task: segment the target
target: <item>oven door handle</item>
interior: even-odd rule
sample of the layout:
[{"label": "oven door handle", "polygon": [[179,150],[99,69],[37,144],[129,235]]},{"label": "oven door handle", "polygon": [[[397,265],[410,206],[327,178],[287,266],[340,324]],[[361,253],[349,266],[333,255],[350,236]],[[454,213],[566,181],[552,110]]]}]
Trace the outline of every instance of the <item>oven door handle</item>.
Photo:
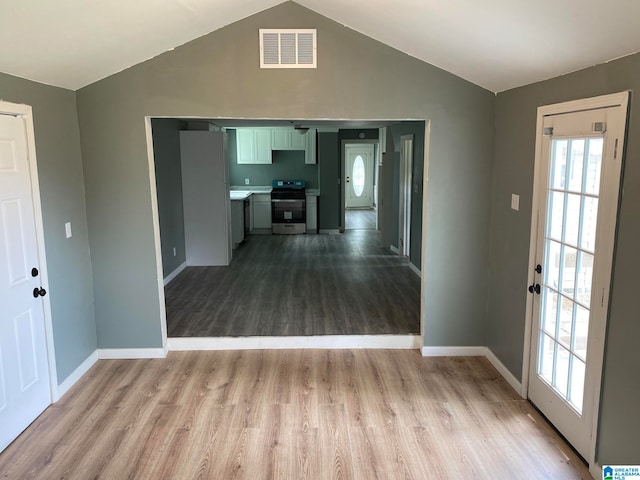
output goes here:
[{"label": "oven door handle", "polygon": [[274,203],[298,203],[303,202],[306,200],[302,199],[272,199],[271,202]]}]

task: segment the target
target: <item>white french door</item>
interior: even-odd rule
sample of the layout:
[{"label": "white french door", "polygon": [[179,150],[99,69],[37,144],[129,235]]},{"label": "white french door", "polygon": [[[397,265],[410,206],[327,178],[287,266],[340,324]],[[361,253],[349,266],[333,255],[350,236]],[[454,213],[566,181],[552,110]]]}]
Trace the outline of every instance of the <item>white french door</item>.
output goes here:
[{"label": "white french door", "polygon": [[593,437],[598,405],[612,263],[627,103],[617,100],[627,94],[617,96],[615,101],[602,101],[603,108],[586,105],[582,111],[576,111],[575,102],[570,113],[556,113],[543,116],[538,138],[536,191],[538,202],[533,207],[533,224],[537,224],[532,283],[528,289],[533,296],[531,352],[529,379],[529,397],[586,460],[592,459],[594,444]]},{"label": "white french door", "polygon": [[353,144],[345,146],[345,208],[369,208],[373,207],[374,156],[374,144]]},{"label": "white french door", "polygon": [[42,298],[46,293],[41,284],[41,271],[27,142],[25,118],[0,114],[0,443],[0,452],[23,431],[51,402],[50,381],[43,302]]}]

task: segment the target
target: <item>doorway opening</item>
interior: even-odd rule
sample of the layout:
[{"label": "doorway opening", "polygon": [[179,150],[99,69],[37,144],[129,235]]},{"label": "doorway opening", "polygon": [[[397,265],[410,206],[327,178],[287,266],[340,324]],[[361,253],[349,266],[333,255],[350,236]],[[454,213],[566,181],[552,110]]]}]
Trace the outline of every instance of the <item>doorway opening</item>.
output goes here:
[{"label": "doorway opening", "polygon": [[343,173],[344,183],[344,222],[345,230],[378,230],[378,212],[377,205],[378,191],[379,163],[377,159],[379,149],[377,140],[372,140],[359,143],[344,143],[344,169]]},{"label": "doorway opening", "polygon": [[[163,293],[164,334],[170,349],[190,348],[192,338],[200,347],[216,339],[224,343],[247,340],[276,348],[290,340],[294,342],[324,341],[317,336],[328,338],[329,344],[385,345],[389,348],[416,348],[420,343],[422,308],[422,286],[418,268],[405,258],[399,258],[383,247],[382,231],[368,230],[356,235],[332,235],[340,230],[339,216],[343,198],[341,188],[331,188],[331,183],[340,185],[341,134],[354,135],[354,126],[365,125],[377,133],[380,122],[368,122],[316,120],[294,121],[294,125],[309,124],[306,134],[314,128],[318,129],[317,165],[307,161],[309,152],[296,152],[298,144],[281,147],[291,149],[274,155],[270,162],[247,166],[245,160],[229,163],[231,190],[246,190],[245,180],[261,179],[258,188],[273,169],[279,169],[278,178],[284,178],[282,169],[293,165],[301,175],[318,168],[317,210],[319,234],[287,235],[250,234],[244,244],[233,250],[233,257],[228,267],[191,267],[184,262],[172,271],[163,257],[176,257],[176,252],[163,233],[161,214],[156,219],[157,244],[156,253],[160,252],[160,279],[164,278]],[[232,151],[238,142],[237,128],[293,128],[290,120],[189,119],[173,118],[147,119],[147,127],[150,169],[156,174],[151,180],[156,212],[167,214],[166,204],[161,206],[161,167],[157,163],[160,145],[153,133],[152,121],[161,120],[212,131],[226,130],[228,134],[228,151]],[[399,262],[396,268],[385,267],[384,272],[397,273],[415,286],[399,288],[404,292],[390,301],[406,301],[405,295],[415,296],[409,308],[378,305],[375,315],[364,315],[365,329],[346,328],[353,313],[376,305],[392,291],[388,286],[401,284],[402,279],[385,281],[385,276],[379,276],[381,262]],[[174,306],[185,307],[189,302],[196,310],[194,316],[186,309],[178,313],[184,317],[199,318],[201,325],[210,320],[212,310],[228,323],[214,334],[207,329],[187,332],[186,336],[177,335],[170,324],[176,313]],[[402,321],[415,317],[413,326],[396,330],[385,325],[384,321],[393,320],[393,315],[382,315],[383,322],[370,321],[384,312],[398,312],[406,317]],[[390,148],[387,175],[389,180],[388,205],[398,205],[392,199],[397,195],[394,150]],[[188,302],[181,298],[171,306],[172,289],[190,275],[186,290],[194,294]],[[384,123],[398,125],[398,130],[422,130],[426,136],[428,132],[423,121],[393,121]],[[356,289],[347,288],[333,277],[322,280],[321,275],[348,272]],[[253,330],[239,331],[240,322],[229,321],[229,314],[238,319],[255,320]],[[322,229],[328,223],[326,205],[335,202],[334,229]],[[251,222],[255,222],[259,197],[269,194],[255,191],[256,203],[250,207]],[[398,223],[389,217],[386,232],[391,238]],[[383,294],[372,296],[376,301],[367,301],[365,297],[381,287]],[[350,300],[336,301],[335,291],[347,294]],[[374,170],[378,168],[379,152],[374,148]],[[271,265],[257,265],[264,258],[275,260]],[[398,212],[395,207],[386,214],[395,218]],[[223,291],[218,302],[211,293]],[[423,212],[422,198],[414,204]],[[232,286],[237,292],[236,297],[227,294]],[[334,326],[323,330],[322,324],[328,321]],[[290,258],[292,253],[302,253],[301,258]],[[377,148],[378,138],[370,138],[372,144]],[[281,288],[281,293],[268,291],[273,287]],[[265,275],[257,275],[263,267]],[[334,293],[324,291],[334,287]],[[316,264],[316,271],[308,270]],[[168,204],[175,209],[175,202]]]}]

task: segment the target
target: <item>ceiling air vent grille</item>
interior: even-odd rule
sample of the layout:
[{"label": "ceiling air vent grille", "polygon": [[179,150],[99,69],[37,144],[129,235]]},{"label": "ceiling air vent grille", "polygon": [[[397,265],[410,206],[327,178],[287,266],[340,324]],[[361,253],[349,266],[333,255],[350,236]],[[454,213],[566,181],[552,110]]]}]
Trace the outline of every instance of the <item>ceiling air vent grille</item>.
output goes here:
[{"label": "ceiling air vent grille", "polygon": [[260,68],[317,68],[317,54],[316,29],[260,29]]}]

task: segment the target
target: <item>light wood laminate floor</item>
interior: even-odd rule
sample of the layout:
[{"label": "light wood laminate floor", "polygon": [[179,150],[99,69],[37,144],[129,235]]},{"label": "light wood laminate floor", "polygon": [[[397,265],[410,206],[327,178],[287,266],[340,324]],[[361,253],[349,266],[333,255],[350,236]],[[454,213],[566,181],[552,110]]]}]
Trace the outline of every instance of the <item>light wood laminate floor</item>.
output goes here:
[{"label": "light wood laminate floor", "polygon": [[292,336],[384,334],[419,334],[420,280],[410,269],[406,259],[393,254],[380,246],[380,231],[352,230],[340,235],[251,235],[236,251],[229,267],[189,267],[165,287],[168,337]]},{"label": "light wood laminate floor", "polygon": [[417,350],[286,350],[274,351],[170,352],[167,359],[127,360],[100,360],[61,400],[49,408],[0,455],[0,478],[7,479],[278,479],[555,479],[590,478],[586,467],[529,403],[519,398],[485,358],[422,358]]}]

